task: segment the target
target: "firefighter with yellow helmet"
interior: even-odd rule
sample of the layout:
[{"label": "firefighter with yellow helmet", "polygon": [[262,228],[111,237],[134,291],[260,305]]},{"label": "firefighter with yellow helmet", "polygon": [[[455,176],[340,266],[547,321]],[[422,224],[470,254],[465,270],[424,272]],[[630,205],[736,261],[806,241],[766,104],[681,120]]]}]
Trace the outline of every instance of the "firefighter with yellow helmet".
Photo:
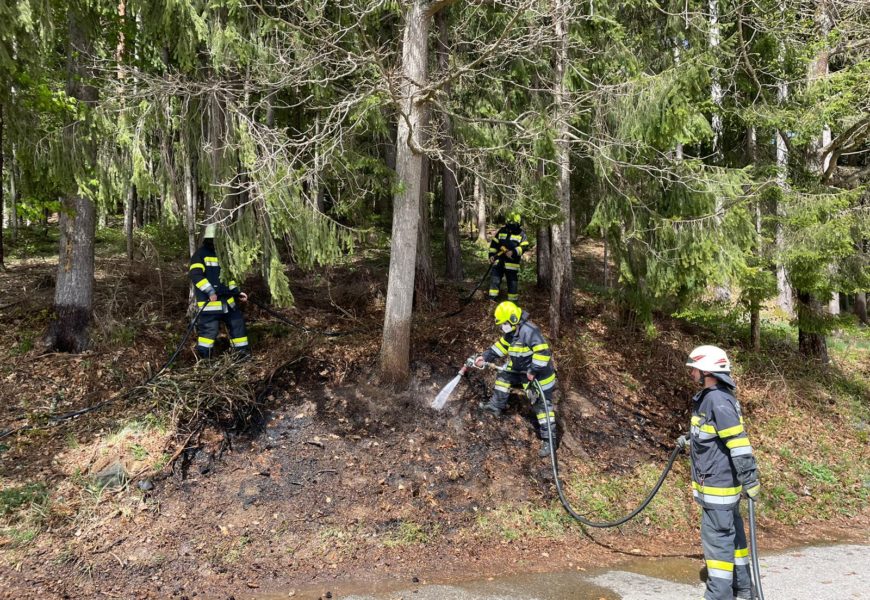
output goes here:
[{"label": "firefighter with yellow helmet", "polygon": [[499,294],[502,276],[506,279],[508,294],[508,300],[514,302],[518,301],[518,277],[522,255],[529,246],[529,242],[521,224],[521,215],[517,212],[509,212],[506,216],[504,226],[499,229],[491,241],[489,249],[489,259],[492,264],[488,297],[495,302]]},{"label": "firefighter with yellow helmet", "polygon": [[540,452],[541,457],[550,456],[550,444],[558,440],[550,440],[549,433],[552,428],[555,437],[556,427],[555,413],[552,407],[552,397],[556,382],[552,352],[539,327],[529,320],[529,315],[513,302],[504,300],[494,310],[495,323],[502,331],[501,338],[482,354],[474,358],[475,365],[479,367],[507,357],[506,370],[499,371],[491,399],[486,403],[481,404],[481,409],[500,417],[507,404],[511,387],[528,388],[533,380],[537,379],[551,409],[547,412],[544,400],[537,396],[533,406],[539,427],[539,435],[543,442]]}]

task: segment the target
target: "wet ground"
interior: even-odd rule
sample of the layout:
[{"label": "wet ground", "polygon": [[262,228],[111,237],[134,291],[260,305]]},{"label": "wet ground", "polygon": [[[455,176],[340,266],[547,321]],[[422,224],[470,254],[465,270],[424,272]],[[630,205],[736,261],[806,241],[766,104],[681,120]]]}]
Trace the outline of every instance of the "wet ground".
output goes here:
[{"label": "wet ground", "polygon": [[[364,589],[349,588],[330,592],[332,598],[350,600],[665,600],[697,600],[705,592],[699,573],[700,561],[684,559],[651,559],[634,561],[606,571],[578,571],[516,576],[459,583],[420,584],[409,588],[386,588],[371,585]],[[870,597],[870,545],[830,545],[804,548],[774,555],[763,555],[760,559],[765,600],[840,600],[863,599]],[[273,600],[290,597],[303,600],[312,600],[324,597],[322,590],[308,592],[291,590],[279,596],[257,596],[257,600]]]}]

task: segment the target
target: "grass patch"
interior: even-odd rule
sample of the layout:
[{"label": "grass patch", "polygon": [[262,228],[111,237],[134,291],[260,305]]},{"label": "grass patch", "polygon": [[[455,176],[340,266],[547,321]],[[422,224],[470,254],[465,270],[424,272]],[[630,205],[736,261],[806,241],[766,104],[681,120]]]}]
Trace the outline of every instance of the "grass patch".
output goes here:
[{"label": "grass patch", "polygon": [[526,538],[541,538],[558,539],[567,534],[574,525],[573,521],[558,503],[554,503],[549,506],[543,507],[529,504],[519,505],[504,505],[486,512],[478,516],[475,526],[478,532],[487,537],[497,538],[506,541],[513,541]]},{"label": "grass patch", "polygon": [[9,486],[0,491],[0,524],[7,525],[0,528],[0,540],[12,547],[18,547],[26,545],[33,541],[40,533],[48,517],[50,502],[47,487],[41,483],[32,483],[19,486]]},{"label": "grass patch", "polygon": [[0,491],[0,516],[6,517],[21,510],[23,508],[27,508],[37,505],[45,505],[48,500],[48,492],[46,486],[40,483],[34,483],[21,486],[7,488]]},{"label": "grass patch", "polygon": [[427,528],[413,521],[401,521],[398,526],[383,542],[384,547],[394,547],[415,545],[428,543],[438,534],[439,526],[437,525]]}]

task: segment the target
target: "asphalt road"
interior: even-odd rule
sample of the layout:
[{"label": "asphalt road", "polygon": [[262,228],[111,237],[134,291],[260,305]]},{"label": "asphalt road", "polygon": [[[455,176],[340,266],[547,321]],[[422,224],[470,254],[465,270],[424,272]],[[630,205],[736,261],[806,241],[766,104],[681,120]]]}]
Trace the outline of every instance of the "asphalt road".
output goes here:
[{"label": "asphalt road", "polygon": [[[350,600],[625,600],[698,600],[703,596],[704,587],[699,578],[700,561],[670,559],[653,561],[638,561],[619,569],[593,573],[575,572],[522,576],[452,585],[427,585],[373,594],[362,593],[334,594],[334,598]],[[852,545],[831,545],[805,548],[775,555],[765,555],[760,558],[765,600],[847,600],[870,599],[870,546]]]}]

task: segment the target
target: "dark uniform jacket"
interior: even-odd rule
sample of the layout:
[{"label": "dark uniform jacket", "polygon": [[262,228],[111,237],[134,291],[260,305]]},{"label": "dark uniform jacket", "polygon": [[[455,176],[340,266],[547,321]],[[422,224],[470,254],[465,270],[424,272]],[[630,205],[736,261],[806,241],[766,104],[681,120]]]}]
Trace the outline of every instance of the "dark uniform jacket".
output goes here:
[{"label": "dark uniform jacket", "polygon": [[[240,292],[239,288],[235,281],[230,281],[228,285],[221,282],[219,261],[213,245],[208,243],[202,245],[190,259],[189,277],[194,286],[198,306],[203,307],[203,312],[225,312],[235,307],[235,297]],[[217,294],[218,300],[213,302],[208,300],[211,294]]]},{"label": "dark uniform jacket", "polygon": [[[489,254],[490,258],[497,257],[507,270],[518,270],[520,265],[520,261],[522,254],[529,246],[529,242],[523,229],[518,224],[508,224],[499,229],[490,243]],[[505,254],[508,250],[513,251],[513,256],[509,257]]]},{"label": "dark uniform jacket", "polygon": [[698,503],[705,508],[730,509],[738,502],[744,485],[757,482],[757,468],[751,445],[745,431],[739,403],[734,394],[734,384],[729,376],[718,374],[719,383],[714,387],[704,389],[694,396],[691,423],[691,459],[693,495]]},{"label": "dark uniform jacket", "polygon": [[515,330],[502,336],[496,343],[484,352],[483,357],[486,362],[493,362],[508,355],[509,360],[506,366],[512,371],[523,372],[531,371],[535,375],[544,391],[552,388],[555,384],[555,370],[552,358],[552,352],[546,340],[537,326],[528,320],[528,313],[523,311],[519,322]]}]

